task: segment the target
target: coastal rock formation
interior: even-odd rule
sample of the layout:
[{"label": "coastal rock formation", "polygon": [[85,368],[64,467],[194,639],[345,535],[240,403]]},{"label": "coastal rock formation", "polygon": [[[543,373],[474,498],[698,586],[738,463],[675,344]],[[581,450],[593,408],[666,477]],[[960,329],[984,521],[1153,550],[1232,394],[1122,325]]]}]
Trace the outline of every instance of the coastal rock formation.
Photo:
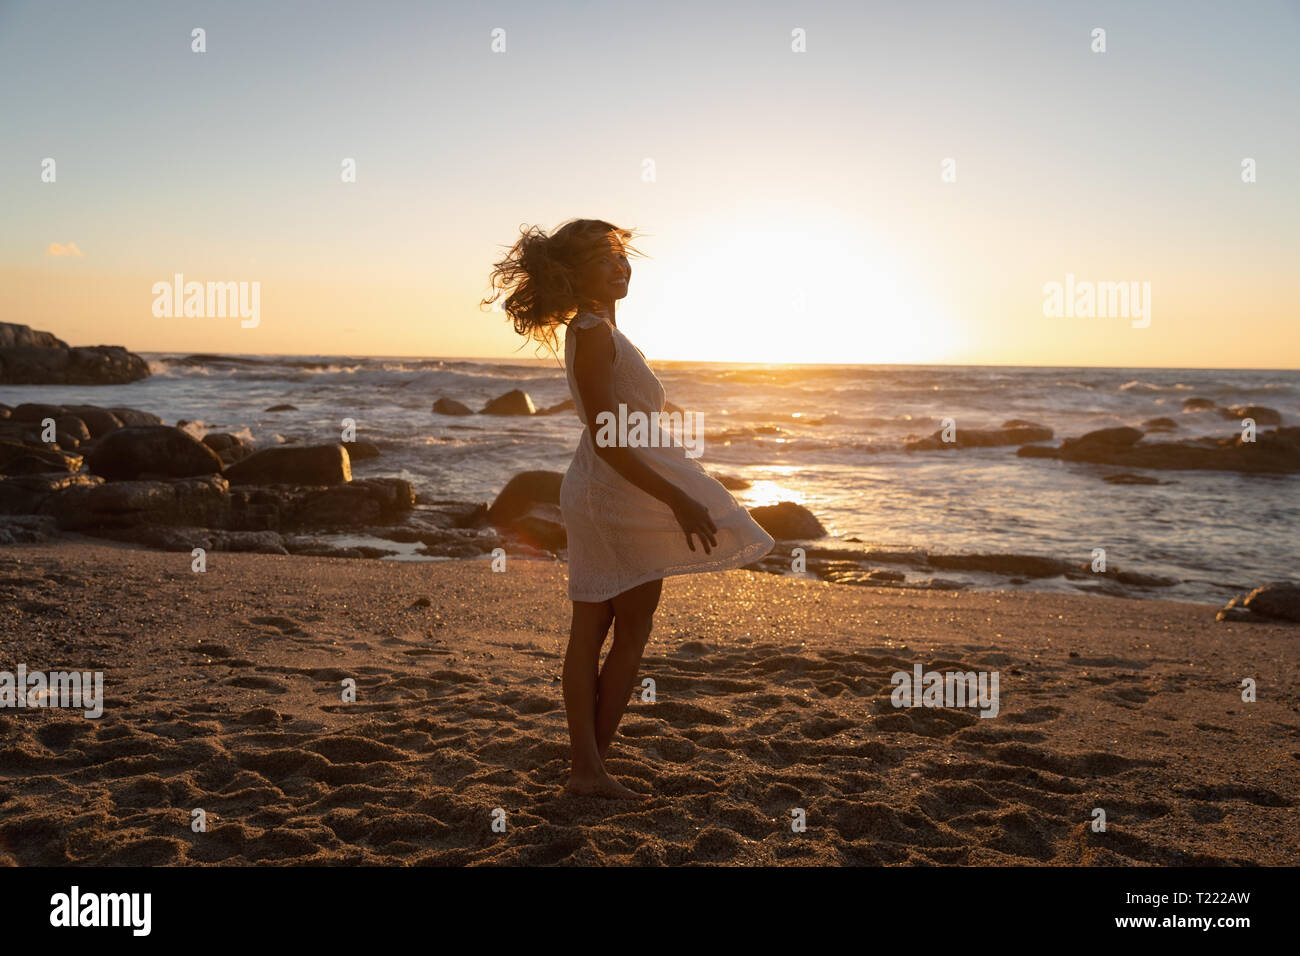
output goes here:
[{"label": "coastal rock formation", "polygon": [[1237,405],[1228,409],[1229,417],[1236,419],[1252,418],[1258,426],[1271,425],[1280,425],[1282,421],[1281,413],[1270,407],[1254,405]]},{"label": "coastal rock formation", "polygon": [[445,415],[457,416],[472,415],[473,411],[470,408],[459,402],[445,397],[441,397],[433,403],[432,412]]},{"label": "coastal rock formation", "polygon": [[806,508],[794,502],[781,502],[775,505],[758,507],[749,509],[749,513],[754,520],[775,539],[808,540],[824,537],[827,532],[818,519]]},{"label": "coastal rock formation", "polygon": [[1244,441],[1241,435],[1220,439],[1206,438],[1176,442],[1148,442],[1128,439],[1138,429],[1105,429],[1074,440],[1067,439],[1059,449],[1028,445],[1017,451],[1019,457],[1059,458],[1070,461],[1115,465],[1127,468],[1178,470],[1222,470],[1249,473],[1300,473],[1300,427],[1291,426],[1257,432],[1255,442]]},{"label": "coastal rock formation", "polygon": [[518,416],[530,416],[536,413],[536,408],[530,396],[523,390],[515,389],[489,401],[482,410],[481,414]]},{"label": "coastal rock formation", "polygon": [[1266,585],[1255,589],[1244,597],[1236,596],[1215,616],[1219,620],[1279,620],[1300,623],[1300,584],[1285,582]]},{"label": "coastal rock formation", "polygon": [[226,493],[230,487],[223,477],[214,474],[198,478],[186,478],[167,481],[117,481],[94,484],[73,484],[52,495],[43,503],[42,511],[53,514],[61,530],[89,530],[129,527],[145,524],[220,526],[229,507]]},{"label": "coastal rock formation", "polygon": [[268,484],[330,485],[351,482],[350,456],[344,444],[335,443],[327,445],[296,447],[275,447],[256,452],[227,468],[225,472],[227,478],[233,485]]},{"label": "coastal rock formation", "polygon": [[147,477],[181,478],[220,473],[224,465],[217,453],[182,429],[163,425],[124,426],[98,439],[85,458],[91,472],[113,481],[131,480]]},{"label": "coastal rock formation", "polygon": [[541,415],[551,415],[576,409],[573,399],[569,398],[544,409],[538,410],[536,414]]},{"label": "coastal rock formation", "polygon": [[75,472],[80,470],[84,459],[81,455],[65,452],[58,448],[0,439],[0,475],[19,475],[38,474],[48,472]]},{"label": "coastal rock formation", "polygon": [[1010,445],[1021,445],[1050,440],[1054,434],[1052,429],[1036,423],[1016,419],[1005,422],[997,429],[966,429],[958,427],[954,430],[953,441],[947,442],[942,440],[943,428],[924,438],[904,445],[905,451],[915,451],[975,447],[992,447]]},{"label": "coastal rock formation", "polygon": [[202,442],[218,455],[225,466],[231,465],[254,453],[255,449],[249,441],[241,436],[227,433],[219,433],[209,432],[203,436]]},{"label": "coastal rock formation", "polygon": [[0,322],[0,384],[41,384],[86,385],[123,384],[147,377],[150,373],[147,363],[140,357],[119,346],[70,347],[51,333],[36,331],[25,325]]}]

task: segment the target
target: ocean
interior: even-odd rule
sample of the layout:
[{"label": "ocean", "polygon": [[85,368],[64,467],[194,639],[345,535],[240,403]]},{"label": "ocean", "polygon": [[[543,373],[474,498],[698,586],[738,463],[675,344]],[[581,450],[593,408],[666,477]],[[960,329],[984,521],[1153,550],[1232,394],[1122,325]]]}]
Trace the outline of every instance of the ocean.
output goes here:
[{"label": "ocean", "polygon": [[[1015,446],[906,452],[904,442],[931,434],[949,417],[961,428],[995,428],[1008,419],[1023,419],[1052,427],[1056,441],[1100,428],[1170,416],[1179,427],[1157,439],[1234,435],[1240,426],[1211,412],[1183,412],[1183,399],[1200,396],[1220,405],[1255,404],[1276,408],[1286,424],[1300,423],[1300,372],[940,366],[769,366],[652,362],[671,402],[703,415],[705,469],[749,480],[751,487],[734,494],[748,506],[791,500],[807,506],[831,532],[824,545],[955,552],[1035,554],[1086,562],[1102,547],[1111,565],[1180,582],[1149,596],[1212,602],[1269,581],[1294,580],[1300,564],[1300,476],[1152,470],[1160,485],[1115,485],[1102,480],[1120,467],[1015,457]],[[306,443],[339,441],[345,418],[356,421],[356,438],[379,446],[382,457],[354,463],[354,475],[405,477],[425,499],[490,500],[513,474],[527,469],[565,470],[582,429],[573,411],[529,418],[433,415],[432,402],[445,395],[475,409],[510,389],[524,389],[541,409],[569,397],[558,362],[315,356],[201,356],[142,352],[153,376],[130,385],[93,388],[0,386],[0,401],[124,405],[250,437],[260,448],[288,440]],[[1037,590],[1073,589],[1064,578],[1027,583]],[[1006,581],[972,575],[970,586],[1006,587]],[[264,412],[279,403],[293,404],[297,411]]]}]

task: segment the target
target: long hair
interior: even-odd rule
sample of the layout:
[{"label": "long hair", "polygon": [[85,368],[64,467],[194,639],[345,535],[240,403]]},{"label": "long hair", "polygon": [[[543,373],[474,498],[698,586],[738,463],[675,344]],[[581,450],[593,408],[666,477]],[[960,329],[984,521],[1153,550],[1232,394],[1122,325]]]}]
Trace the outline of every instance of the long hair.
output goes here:
[{"label": "long hair", "polygon": [[557,347],[556,329],[576,316],[581,306],[575,286],[577,271],[585,255],[606,244],[625,254],[640,255],[630,244],[634,232],[602,220],[588,219],[570,219],[548,235],[541,227],[520,225],[521,235],[503,259],[496,263],[490,276],[491,294],[482,300],[481,307],[493,305],[504,295],[503,307],[517,333],[555,351]]}]

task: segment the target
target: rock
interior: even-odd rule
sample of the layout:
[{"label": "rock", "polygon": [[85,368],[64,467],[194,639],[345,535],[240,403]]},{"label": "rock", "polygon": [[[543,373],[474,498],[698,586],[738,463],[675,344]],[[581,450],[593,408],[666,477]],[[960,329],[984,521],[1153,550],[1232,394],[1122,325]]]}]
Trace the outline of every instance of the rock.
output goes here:
[{"label": "rock", "polygon": [[250,441],[241,436],[228,433],[215,433],[209,432],[203,436],[202,442],[217,453],[224,465],[228,466],[249,456],[256,450]]},{"label": "rock", "polygon": [[1242,602],[1242,606],[1254,614],[1268,618],[1296,622],[1300,622],[1300,585],[1292,583],[1273,583],[1254,589]]},{"label": "rock", "polygon": [[284,411],[298,411],[297,407],[291,404],[277,404],[264,409],[264,413]]},{"label": "rock", "polygon": [[507,528],[518,518],[522,517],[536,504],[559,505],[560,487],[564,477],[563,473],[548,471],[526,471],[518,474],[511,478],[489,508],[486,516],[489,523],[498,528]]},{"label": "rock", "polygon": [[42,503],[41,512],[53,514],[60,528],[78,530],[131,527],[148,524],[206,526],[221,525],[228,506],[226,496],[229,486],[220,475],[209,475],[198,478],[186,478],[163,481],[116,481],[94,485],[76,484],[53,494]]},{"label": "rock", "polygon": [[29,514],[51,514],[51,502],[64,490],[76,487],[92,487],[104,484],[103,478],[83,473],[73,474],[60,474],[47,472],[0,478],[0,514],[10,515]]},{"label": "rock", "polygon": [[162,425],[126,426],[109,433],[99,440],[87,455],[86,462],[91,471],[112,481],[132,480],[147,476],[178,478],[221,473],[223,466],[222,461],[214,451],[181,429]]},{"label": "rock", "polygon": [[330,485],[351,481],[350,457],[344,445],[337,444],[297,447],[275,447],[256,452],[226,468],[226,477],[233,485],[267,484]]},{"label": "rock", "polygon": [[712,476],[716,480],[725,488],[729,490],[743,490],[751,488],[752,484],[748,480],[735,476],[719,473]]},{"label": "rock", "polygon": [[1069,459],[1073,449],[1102,447],[1107,448],[1123,448],[1133,445],[1142,439],[1144,434],[1140,429],[1129,427],[1117,427],[1091,431],[1078,438],[1066,438],[1060,446],[1061,457]]},{"label": "rock", "polygon": [[[76,444],[72,447],[75,447],[84,441],[89,441],[92,436],[86,423],[78,416],[71,414],[64,414],[55,419],[56,432],[60,435],[68,435]],[[59,444],[63,447],[67,447],[60,439]]]},{"label": "rock", "polygon": [[86,424],[92,438],[99,438],[112,431],[124,427],[126,423],[111,411],[90,405],[74,405],[64,407],[65,413],[74,414]]},{"label": "rock", "polygon": [[555,504],[534,504],[523,514],[513,519],[508,529],[511,538],[520,540],[526,545],[553,552],[567,548],[567,537],[560,508]]},{"label": "rock", "polygon": [[990,572],[995,574],[1033,578],[1044,578],[1062,575],[1073,569],[1071,564],[1060,559],[1033,555],[1001,554],[962,554],[940,555],[931,554],[928,559],[931,566],[940,569]]},{"label": "rock", "polygon": [[80,470],[83,460],[82,456],[49,449],[44,446],[37,446],[0,439],[0,475],[13,475],[36,474],[48,472],[75,472]]},{"label": "rock", "polygon": [[1020,445],[1049,440],[1053,437],[1053,429],[1038,424],[1014,419],[1004,423],[999,429],[970,429],[956,428],[951,442],[942,441],[943,428],[923,439],[905,444],[904,451],[935,450],[949,448],[982,447],[992,447],[1008,445]]},{"label": "rock", "polygon": [[453,416],[461,416],[473,414],[472,410],[463,404],[457,401],[443,397],[440,397],[433,405],[432,410],[434,413]]},{"label": "rock", "polygon": [[1218,470],[1251,473],[1300,473],[1300,427],[1292,426],[1257,432],[1255,442],[1245,442],[1240,434],[1226,439],[1203,438],[1177,442],[1141,442],[1127,446],[1116,443],[1078,440],[1059,449],[1059,457],[1067,460],[1113,465],[1125,468],[1180,470]]},{"label": "rock", "polygon": [[531,416],[537,411],[531,398],[526,392],[517,389],[506,393],[488,402],[482,410],[481,414],[520,416]]},{"label": "rock", "polygon": [[372,443],[359,441],[345,442],[351,460],[365,460],[380,457],[381,453],[379,448]]},{"label": "rock", "polygon": [[0,384],[39,384],[83,385],[124,384],[147,377],[150,373],[147,363],[140,357],[119,346],[70,347],[50,333],[33,331],[27,326],[0,322]]},{"label": "rock", "polygon": [[824,537],[828,532],[817,518],[806,508],[794,502],[781,502],[775,505],[758,507],[749,509],[749,513],[754,520],[775,539],[808,540]]},{"label": "rock", "polygon": [[536,414],[541,415],[551,415],[576,409],[574,401],[570,398],[538,411]]},{"label": "rock", "polygon": [[368,526],[398,519],[411,510],[415,502],[414,490],[409,481],[395,478],[367,478],[322,488],[298,489],[293,494],[292,505],[282,512],[279,526],[288,528],[347,527]]},{"label": "rock", "polygon": [[1216,403],[1206,398],[1194,397],[1190,397],[1183,400],[1182,405],[1183,412],[1188,412],[1206,410],[1213,410],[1219,407]]},{"label": "rock", "polygon": [[1252,418],[1257,426],[1272,425],[1281,425],[1283,416],[1276,410],[1269,407],[1254,405],[1237,405],[1228,410],[1231,418],[1238,419]]},{"label": "rock", "polygon": [[1179,427],[1177,422],[1173,419],[1168,417],[1156,417],[1143,422],[1143,427],[1156,430],[1171,430]]},{"label": "rock", "polygon": [[40,543],[58,536],[57,524],[49,516],[29,515],[9,515],[0,517],[0,545],[14,545],[24,543]]},{"label": "rock", "polygon": [[67,343],[48,332],[34,330],[25,325],[0,322],[0,348],[68,348]]},{"label": "rock", "polygon": [[1018,457],[1031,458],[1060,458],[1059,448],[1039,445],[1027,445],[1018,449],[1016,453]]},{"label": "rock", "polygon": [[121,420],[124,426],[135,426],[158,425],[163,424],[162,419],[154,414],[126,407],[113,407],[107,410]]}]

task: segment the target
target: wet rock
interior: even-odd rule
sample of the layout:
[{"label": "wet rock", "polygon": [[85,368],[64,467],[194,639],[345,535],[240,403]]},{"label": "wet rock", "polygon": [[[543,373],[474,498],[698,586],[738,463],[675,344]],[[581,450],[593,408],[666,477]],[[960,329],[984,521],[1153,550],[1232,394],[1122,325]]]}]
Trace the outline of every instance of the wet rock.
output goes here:
[{"label": "wet rock", "polygon": [[226,468],[226,477],[233,485],[264,484],[328,485],[350,482],[352,478],[349,453],[343,444],[337,444],[297,447],[275,447],[256,452]]},{"label": "wet rock", "polygon": [[359,441],[345,443],[351,460],[364,460],[376,458],[381,456],[380,449],[372,443]]},{"label": "wet rock", "polygon": [[576,409],[574,401],[570,398],[538,411],[537,415],[551,415],[567,411],[571,411]]},{"label": "wet rock", "polygon": [[1121,467],[1172,470],[1220,470],[1250,473],[1292,473],[1300,471],[1300,427],[1292,426],[1257,432],[1255,442],[1244,442],[1241,435],[1220,439],[1207,438],[1176,442],[1141,442],[1126,446],[1116,443],[1078,441],[1059,449],[1059,457],[1069,460],[1114,465]]},{"label": "wet rock", "polygon": [[752,487],[752,483],[745,479],[735,476],[719,473],[712,476],[716,480],[725,488],[729,490],[744,490]]},{"label": "wet rock", "polygon": [[108,433],[123,427],[127,424],[111,411],[91,405],[71,405],[63,407],[66,413],[74,414],[86,424],[92,438],[99,438]]},{"label": "wet rock", "polygon": [[1060,452],[1058,448],[1040,445],[1027,445],[1018,449],[1016,453],[1018,457],[1029,458],[1060,458]]},{"label": "wet rock", "polygon": [[536,413],[536,408],[531,398],[526,392],[516,389],[495,398],[488,402],[482,410],[481,414],[511,416],[530,416]]},{"label": "wet rock", "polygon": [[29,475],[50,472],[65,472],[69,473],[79,471],[83,462],[82,456],[47,447],[0,439],[0,475]]},{"label": "wet rock", "polygon": [[370,526],[391,521],[408,513],[414,507],[415,497],[412,485],[404,479],[376,477],[315,489],[296,489],[293,504],[282,514],[282,527],[298,528]]},{"label": "wet rock", "polygon": [[523,514],[512,519],[507,530],[512,539],[516,539],[529,546],[552,552],[561,550],[567,547],[567,536],[560,508],[555,504],[540,504],[534,504]]},{"label": "wet rock", "polygon": [[1071,564],[1060,559],[1033,555],[999,554],[962,554],[940,555],[930,554],[928,560],[929,566],[947,570],[980,571],[1010,576],[1019,576],[1031,578],[1043,578],[1063,575],[1074,568]]},{"label": "wet rock", "polygon": [[181,429],[162,425],[143,425],[120,428],[100,438],[86,456],[86,463],[91,471],[111,481],[132,480],[147,476],[177,478],[220,473],[223,467],[222,461],[212,449]]},{"label": "wet rock", "polygon": [[473,411],[465,405],[457,401],[443,397],[441,397],[434,402],[432,410],[434,413],[446,415],[457,416],[472,415]]},{"label": "wet rock", "polygon": [[754,520],[775,539],[808,540],[824,537],[828,532],[817,518],[806,508],[794,502],[782,502],[774,505],[759,507],[749,509],[749,513]]},{"label": "wet rock", "polygon": [[542,471],[527,471],[513,476],[493,502],[487,512],[487,521],[495,527],[506,528],[537,504],[558,505],[560,488],[564,476],[562,472]]},{"label": "wet rock", "polygon": [[287,411],[298,411],[297,407],[291,404],[283,403],[281,404],[277,404],[264,409],[264,413]]},{"label": "wet rock", "polygon": [[1183,412],[1190,412],[1206,410],[1216,410],[1219,406],[1211,400],[1200,397],[1190,397],[1183,400],[1182,405]]},{"label": "wet rock", "polygon": [[1118,427],[1101,429],[1086,433],[1078,438],[1068,438],[1063,441],[1059,449],[1061,458],[1068,460],[1075,460],[1077,455],[1094,453],[1094,449],[1120,449],[1129,447],[1141,440],[1144,434],[1140,429],[1129,427]]},{"label": "wet rock", "polygon": [[951,442],[942,441],[943,429],[937,430],[930,436],[904,445],[906,451],[936,450],[949,448],[988,447],[1011,445],[1021,445],[1050,440],[1054,434],[1052,429],[1035,423],[1012,419],[997,429],[965,429],[957,426]]},{"label": "wet rock", "polygon": [[1237,405],[1227,410],[1231,418],[1238,419],[1252,418],[1257,426],[1278,425],[1282,424],[1282,416],[1277,410],[1269,407],[1254,405]]},{"label": "wet rock", "polygon": [[135,426],[158,425],[163,424],[162,419],[155,414],[126,407],[113,407],[107,410],[121,420],[124,426]]},{"label": "wet rock", "polygon": [[1155,430],[1172,430],[1178,428],[1178,424],[1174,419],[1167,417],[1158,417],[1147,420],[1143,422],[1143,428]]}]

